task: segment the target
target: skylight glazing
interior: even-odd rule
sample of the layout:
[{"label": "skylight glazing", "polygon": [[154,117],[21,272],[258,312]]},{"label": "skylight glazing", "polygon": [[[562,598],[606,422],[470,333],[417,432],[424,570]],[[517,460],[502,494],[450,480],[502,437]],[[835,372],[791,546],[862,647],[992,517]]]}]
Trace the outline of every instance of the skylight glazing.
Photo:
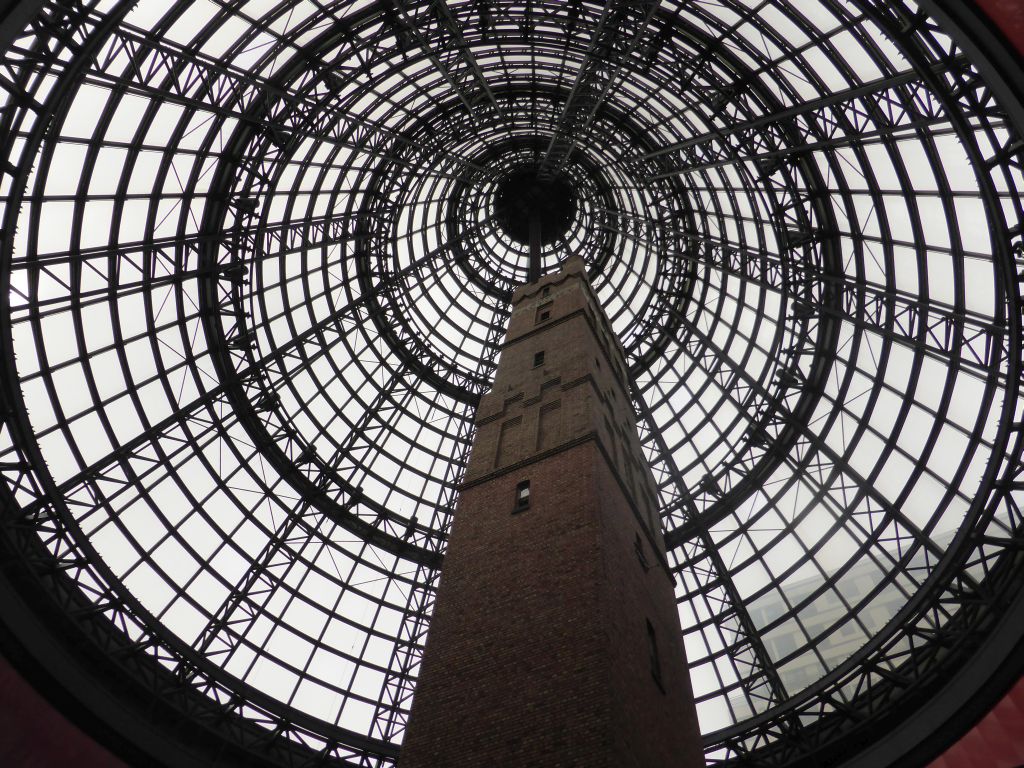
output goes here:
[{"label": "skylight glazing", "polygon": [[87,620],[132,664],[158,664],[187,692],[261,727],[284,757],[304,746],[363,765],[390,764],[398,753],[478,399],[493,374],[514,287],[529,276],[529,248],[500,229],[493,204],[503,177],[544,163],[574,188],[578,202],[564,236],[543,246],[541,270],[552,270],[569,251],[584,255],[593,285],[626,349],[642,443],[655,473],[708,759],[725,765],[751,754],[776,765],[892,714],[903,693],[944,670],[944,633],[985,625],[970,598],[1015,589],[1020,518],[1022,186],[1020,131],[964,52],[912,0],[697,0],[659,3],[521,2],[324,3],[307,0],[45,3],[40,21],[16,39],[2,62],[2,146],[4,423],[0,444],[6,503],[20,509],[10,545],[57,564],[53,592],[94,609]]}]

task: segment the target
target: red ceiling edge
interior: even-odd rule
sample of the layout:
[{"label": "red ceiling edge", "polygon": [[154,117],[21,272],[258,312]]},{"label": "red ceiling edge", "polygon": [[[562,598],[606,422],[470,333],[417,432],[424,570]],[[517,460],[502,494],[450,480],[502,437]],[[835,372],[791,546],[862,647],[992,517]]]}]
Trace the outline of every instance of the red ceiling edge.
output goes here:
[{"label": "red ceiling edge", "polygon": [[1024,53],[1024,0],[976,0],[977,4],[1023,55]]},{"label": "red ceiling edge", "polygon": [[125,764],[64,716],[27,682],[4,658],[0,657],[0,732],[0,765],[24,768],[58,768],[62,766],[74,766],[78,768],[129,768]]},{"label": "red ceiling edge", "polygon": [[1024,687],[1024,680],[1020,680],[1011,690],[980,722],[936,760],[929,764],[928,768],[1015,768],[1024,763]]}]

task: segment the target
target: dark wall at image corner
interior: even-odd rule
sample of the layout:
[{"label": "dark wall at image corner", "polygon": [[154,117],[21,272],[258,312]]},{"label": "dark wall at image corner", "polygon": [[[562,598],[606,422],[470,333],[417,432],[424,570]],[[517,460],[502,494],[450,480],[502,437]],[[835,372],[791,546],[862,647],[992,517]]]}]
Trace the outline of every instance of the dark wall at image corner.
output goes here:
[{"label": "dark wall at image corner", "polygon": [[[55,709],[18,674],[4,658],[0,657],[0,765],[15,768],[61,768],[72,765],[81,768],[125,768],[125,764],[90,738]],[[1024,0],[976,0],[977,4],[1016,47],[1024,56]],[[18,27],[17,20],[28,13],[37,0],[0,0],[0,48],[11,35],[10,29]],[[949,766],[949,762],[937,762],[936,766]]]},{"label": "dark wall at image corner", "polygon": [[80,768],[128,768],[125,764],[83,732],[57,711],[14,670],[6,659],[0,656],[0,766],[11,768],[61,768],[73,766]]},{"label": "dark wall at image corner", "polygon": [[977,4],[1015,45],[1019,52],[1024,56],[1024,0],[977,0]]}]

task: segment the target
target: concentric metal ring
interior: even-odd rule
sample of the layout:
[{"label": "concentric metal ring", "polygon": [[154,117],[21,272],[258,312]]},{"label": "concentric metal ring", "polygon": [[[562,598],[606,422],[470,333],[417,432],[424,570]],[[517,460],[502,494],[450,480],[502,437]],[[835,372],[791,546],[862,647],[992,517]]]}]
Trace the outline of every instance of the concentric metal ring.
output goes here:
[{"label": "concentric metal ring", "polygon": [[[61,652],[159,699],[191,723],[227,723],[215,736],[245,759],[300,760],[311,750],[343,760],[392,760],[400,743],[478,396],[488,388],[514,287],[529,275],[528,247],[503,231],[491,201],[504,178],[524,166],[567,179],[578,204],[563,238],[544,244],[541,269],[552,270],[567,250],[580,253],[630,360],[639,430],[656,478],[709,760],[726,764],[836,763],[930,700],[953,671],[994,646],[1001,617],[1020,587],[1022,258],[1021,94],[984,59],[996,49],[950,33],[910,0],[617,3],[453,0],[443,3],[153,2],[71,5],[53,0],[7,54],[0,115],[2,404],[3,552],[15,575],[0,587],[38,606],[69,640]],[[32,646],[13,618],[10,634]]]}]

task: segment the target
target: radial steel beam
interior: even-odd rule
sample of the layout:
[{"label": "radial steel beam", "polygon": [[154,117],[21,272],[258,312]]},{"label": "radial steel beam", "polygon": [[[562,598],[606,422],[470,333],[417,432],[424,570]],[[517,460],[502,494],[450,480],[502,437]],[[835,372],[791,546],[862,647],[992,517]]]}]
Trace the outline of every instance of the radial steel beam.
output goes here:
[{"label": "radial steel beam", "polygon": [[[246,570],[235,582],[226,598],[211,616],[192,644],[200,655],[225,662],[242,643],[259,616],[265,613],[267,603],[288,576],[298,559],[297,554],[306,550],[317,538],[325,538],[322,528],[335,522],[332,516],[325,515],[311,504],[309,498],[299,498],[285,514],[283,520],[260,551],[253,557]],[[397,390],[405,387],[404,381],[407,371],[401,370],[393,373],[388,383],[380,389],[359,420],[340,443],[331,457],[326,458],[324,466],[334,468],[343,457],[350,455]],[[320,492],[326,494],[333,477],[325,471],[316,482]],[[359,503],[359,496],[353,496],[347,503],[352,507]],[[435,572],[436,565],[420,565]]]},{"label": "radial steel beam", "polygon": [[[222,381],[187,403],[179,406],[174,413],[151,425],[110,452],[106,457],[69,478],[58,486],[58,491],[64,498],[77,496],[76,489],[84,488],[108,476],[112,469],[121,464],[134,454],[141,453],[161,435],[177,429],[182,424],[195,419],[203,432],[212,425],[202,415],[219,402],[232,403],[227,398],[229,390],[239,386],[265,371],[270,363],[285,359],[299,346],[320,339],[343,318],[362,307],[373,296],[372,292],[360,295],[342,307],[334,314],[313,325],[281,346],[251,362],[244,368],[237,370],[233,377]],[[327,509],[327,513],[339,520],[345,520],[386,550],[392,550],[411,560],[427,562],[433,567],[439,567],[441,556],[435,552],[428,552],[413,544],[382,534],[366,522],[358,519],[355,506],[343,514]],[[401,279],[421,269],[426,263],[444,253],[446,248],[441,247],[412,262],[394,275],[394,279]],[[330,351],[330,343],[318,345],[317,358]],[[371,507],[368,511],[370,519],[378,519],[382,512]],[[375,290],[380,293],[388,288],[382,281]],[[34,514],[35,506],[29,505],[24,514]],[[311,364],[316,358],[304,358],[306,364]],[[366,505],[368,500],[356,498],[361,505]],[[48,503],[41,500],[36,505]],[[304,225],[293,225],[306,229]]]},{"label": "radial steel beam", "polygon": [[411,7],[407,0],[388,0],[385,15],[400,41],[412,39],[454,92],[474,121],[478,123],[477,105],[481,98],[496,107],[497,103],[493,92],[464,36],[459,22],[445,0],[430,0],[426,9],[416,5]]},{"label": "radial steel beam", "polygon": [[539,164],[538,177],[548,181],[558,175],[604,102],[626,73],[629,60],[646,34],[650,22],[660,4],[660,0],[607,0],[605,4],[546,150]]},{"label": "radial steel beam", "polygon": [[6,3],[4,8],[0,10],[0,51],[6,50],[29,25],[32,20],[38,18],[40,11],[46,6],[46,0],[13,0]]},{"label": "radial steel beam", "polygon": [[[860,105],[861,100],[880,106],[887,105],[905,112],[913,100],[903,98],[900,93],[900,87],[921,83],[921,75],[915,69],[879,78],[859,86],[836,92],[823,94],[814,99],[726,126],[659,149],[645,155],[647,159],[675,153],[712,141],[721,141],[735,135],[746,135],[774,124],[791,122],[796,118],[816,117],[827,121],[832,113],[864,111]],[[926,98],[914,105],[922,107],[929,103]],[[959,61],[966,62],[961,56]]]},{"label": "radial steel beam", "polygon": [[[729,406],[756,402],[776,407],[776,418],[763,432],[762,415],[772,420],[770,411],[757,406],[751,440],[761,440],[767,431],[768,443],[743,456],[745,475],[752,476],[755,462],[777,450],[787,456],[785,464],[776,465],[788,482],[809,474],[814,500],[834,489],[842,501],[828,512],[853,526],[868,530],[870,516],[884,517],[885,510],[854,495],[861,484],[872,481],[872,470],[863,470],[863,478],[843,478],[830,458],[797,440],[788,453],[784,438],[792,432],[791,424],[799,420],[792,401],[814,387],[805,367],[794,368],[786,360],[790,354],[806,360],[806,352],[825,364],[834,359],[827,350],[815,351],[803,336],[789,348],[792,336],[834,320],[863,354],[878,349],[896,355],[890,341],[910,346],[911,381],[920,384],[925,356],[939,360],[951,372],[942,396],[957,397],[952,381],[967,373],[974,391],[980,379],[985,389],[984,407],[990,421],[972,426],[958,422],[949,403],[923,409],[939,430],[950,425],[978,455],[988,448],[992,453],[964,522],[963,535],[951,548],[964,562],[950,560],[938,569],[984,575],[983,589],[962,578],[946,584],[920,581],[921,571],[910,574],[927,592],[921,603],[935,619],[900,612],[891,632],[893,648],[873,636],[863,653],[859,652],[805,692],[792,693],[785,703],[716,735],[731,756],[750,754],[750,762],[781,765],[807,756],[799,754],[802,747],[813,752],[834,737],[838,743],[861,719],[871,728],[857,734],[869,742],[879,733],[880,718],[891,721],[899,713],[885,707],[893,700],[896,706],[928,691],[917,677],[943,673],[963,658],[963,647],[984,647],[987,616],[999,617],[1001,599],[1015,588],[998,580],[1014,576],[1013,552],[1019,549],[1020,501],[1023,474],[1019,462],[1022,431],[1017,405],[1020,360],[1020,289],[1024,287],[1024,233],[1019,225],[1018,186],[1022,155],[1019,132],[1000,106],[1024,104],[1004,73],[1016,71],[1004,59],[983,71],[986,79],[1002,80],[1001,90],[990,88],[957,54],[957,36],[936,26],[928,13],[944,7],[953,20],[974,11],[964,11],[953,1],[921,0],[920,5],[904,1],[857,0],[854,4],[831,3],[844,38],[850,34],[877,66],[886,73],[897,59],[874,45],[870,35],[881,30],[921,79],[831,105],[817,99],[814,113],[792,114],[793,103],[781,107],[752,92],[760,76],[772,77],[773,69],[787,76],[801,67],[803,53],[816,50],[828,56],[841,35],[820,32],[795,4],[762,2],[760,6],[722,0],[736,14],[716,24],[714,2],[679,5],[682,12],[651,31],[656,41],[635,51],[651,82],[662,80],[668,92],[692,72],[694,80],[660,102],[659,109],[683,92],[686,97],[674,103],[693,114],[710,93],[717,124],[739,131],[722,140],[705,125],[696,130],[698,144],[679,148],[686,135],[686,120],[668,126],[651,126],[651,134],[674,146],[677,152],[646,161],[646,173],[634,173],[653,146],[638,150],[622,167],[637,180],[668,178],[686,172],[693,186],[680,183],[678,194],[686,200],[688,188],[695,198],[712,197],[705,214],[717,220],[718,232],[733,224],[745,233],[731,242],[693,234],[693,228],[677,227],[671,232],[674,246],[662,251],[681,275],[691,268],[711,270],[707,281],[696,280],[699,292],[690,304],[672,293],[680,280],[657,280],[650,306],[657,310],[649,325],[631,329],[640,349],[654,334],[661,334],[650,349],[682,339],[684,346],[665,347],[676,356],[635,360],[638,372],[664,359],[671,365],[657,383],[672,387],[672,374],[703,367],[714,377],[706,386],[721,386],[729,396],[721,401]],[[343,131],[332,134],[329,122],[346,117],[317,108],[345,98],[339,87],[384,72],[422,100],[427,93],[446,92],[446,77],[413,45],[402,55],[394,48],[393,37],[380,29],[380,3],[356,13],[366,23],[343,23],[333,9],[314,3],[329,30],[308,45],[288,38],[297,28],[256,22],[270,45],[245,52],[261,61],[282,65],[262,95],[257,84],[264,81],[242,70],[196,53],[224,18],[255,21],[231,2],[216,2],[218,18],[202,28],[194,44],[180,49],[161,42],[159,52],[130,24],[120,29],[126,34],[106,38],[106,13],[117,12],[128,4],[94,5],[53,0],[42,4],[49,15],[16,41],[16,50],[0,62],[0,85],[10,97],[0,106],[0,121],[11,130],[0,141],[9,149],[0,160],[0,175],[9,189],[8,206],[16,210],[20,200],[26,213],[5,216],[2,238],[8,245],[16,232],[28,258],[11,266],[16,276],[0,302],[14,311],[0,320],[8,330],[13,320],[41,360],[40,369],[26,373],[24,364],[34,358],[31,352],[18,358],[18,373],[4,333],[6,365],[12,377],[48,387],[55,413],[70,406],[53,386],[80,365],[89,384],[89,414],[102,420],[116,398],[95,385],[100,375],[100,356],[115,350],[116,343],[100,349],[88,346],[89,314],[107,302],[116,323],[119,299],[169,295],[171,303],[190,300],[195,281],[214,282],[224,291],[220,298],[234,290],[241,299],[256,299],[261,287],[237,287],[243,263],[198,266],[193,254],[219,240],[186,238],[125,244],[123,253],[114,248],[78,252],[73,246],[37,257],[32,253],[33,227],[45,226],[47,220],[37,212],[51,202],[74,207],[73,233],[82,230],[79,221],[87,202],[110,201],[119,212],[144,196],[132,194],[95,195],[84,187],[68,195],[51,194],[41,183],[57,169],[57,147],[77,141],[75,149],[88,155],[109,147],[130,154],[161,152],[161,148],[140,140],[109,142],[100,130],[89,138],[59,138],[62,114],[56,107],[81,84],[99,86],[110,104],[110,115],[122,94],[137,94],[184,108],[183,113],[226,126],[235,117],[268,138],[269,143],[185,150],[190,163],[219,162],[232,167],[236,177],[284,179],[276,162],[304,169],[310,178],[323,170],[300,156],[307,141],[331,145],[330,152],[351,149],[364,168],[369,161],[402,168],[406,178],[430,158],[446,158],[446,178],[471,178],[480,169],[444,154],[459,130],[469,133],[470,120],[451,121],[459,127],[443,132],[439,121],[422,120],[393,96],[401,90],[379,93],[380,119],[356,120],[352,109]],[[218,429],[231,430],[234,449],[256,460],[263,454],[250,446],[234,418],[235,406],[222,389],[166,430],[150,436],[157,445],[139,445],[103,466],[91,462],[75,487],[49,487],[37,443],[59,433],[71,435],[74,413],[60,411],[54,426],[35,430],[39,426],[16,412],[25,400],[14,386],[5,386],[1,427],[19,436],[14,449],[5,450],[0,472],[12,494],[4,497],[4,509],[15,509],[25,498],[37,500],[26,505],[28,517],[3,523],[4,540],[17,541],[6,557],[8,570],[24,565],[19,577],[31,582],[38,574],[40,605],[55,600],[67,575],[68,596],[58,600],[66,624],[89,621],[89,642],[101,643],[105,653],[130,661],[129,678],[150,680],[160,699],[182,705],[180,712],[220,724],[226,734],[238,726],[233,715],[257,712],[256,717],[268,724],[263,737],[281,736],[262,754],[278,755],[280,744],[291,738],[307,741],[323,736],[325,755],[332,756],[337,733],[319,734],[294,728],[285,709],[268,712],[248,700],[248,691],[227,693],[195,670],[196,661],[161,643],[155,635],[139,635],[138,648],[119,645],[116,631],[89,618],[90,611],[106,622],[162,621],[162,617],[141,617],[90,567],[90,556],[77,546],[77,537],[91,535],[91,531],[73,531],[62,521],[59,503],[52,506],[40,501],[52,493],[56,502],[66,501],[78,522],[115,514],[116,502],[135,496],[141,503],[163,469],[182,466],[190,450],[200,458],[216,439],[228,444]],[[819,232],[850,238],[851,264],[861,268],[861,253],[874,244],[897,247],[914,244],[891,238],[891,233],[862,237],[855,216],[848,215],[850,233],[827,228],[800,199],[802,184],[792,185],[792,194],[765,216],[754,204],[752,214],[741,213],[746,188],[751,195],[779,196],[777,169],[798,162],[826,162],[835,172],[826,189],[836,210],[854,211],[850,199],[859,193],[877,209],[893,194],[901,193],[911,212],[912,225],[919,228],[925,218],[914,209],[914,198],[933,194],[915,189],[913,174],[899,174],[902,161],[896,142],[917,141],[923,149],[922,161],[932,166],[940,188],[930,200],[942,206],[952,242],[969,234],[958,204],[967,197],[971,206],[985,208],[991,239],[996,301],[991,313],[969,311],[962,299],[967,282],[977,284],[979,274],[969,270],[967,261],[986,254],[965,253],[962,245],[917,251],[918,267],[935,253],[953,268],[948,302],[895,289],[896,282],[863,269],[864,281],[854,280],[852,270],[825,273],[817,269]],[[590,5],[586,15],[580,3],[531,0],[525,7],[474,0],[430,7],[427,1],[409,7],[423,10],[423,19],[433,19],[422,32],[450,77],[465,84],[467,97],[481,96],[475,83],[517,74],[515,56],[563,54],[566,61],[580,61],[602,4]],[[411,297],[419,287],[434,311],[448,295],[436,289],[457,265],[433,264],[393,284],[379,301],[363,302],[345,316],[345,323],[378,345],[387,359],[418,360],[426,372],[454,376],[463,372],[463,362],[450,368],[436,365],[436,353],[415,329],[428,313],[419,314]],[[421,637],[428,608],[429,588],[411,593],[402,622],[403,645],[396,643],[378,708],[374,735],[399,734],[416,667],[415,637]],[[151,314],[144,328],[125,332],[133,341],[151,334],[157,345],[163,338],[176,337],[166,356],[159,359],[160,377],[192,374],[203,388],[202,345],[189,346],[187,332],[199,316],[187,307],[172,318]],[[561,79],[533,71],[541,83],[513,87],[501,92],[502,103],[518,102],[522,107],[509,115],[510,125],[523,126],[530,115],[549,127],[561,113],[551,106],[550,91],[570,84],[576,73],[566,66]],[[166,195],[168,203],[216,208],[222,192],[230,210],[226,221],[239,222],[238,252],[272,259],[287,246],[254,240],[258,229],[232,207],[239,200],[221,185],[208,196],[202,189]],[[308,351],[292,349],[282,358],[265,357],[254,351],[253,364],[269,366],[272,386],[286,386],[289,370],[300,371],[324,359],[344,339],[334,328],[308,341]],[[705,596],[712,613],[728,616],[720,636],[731,638],[736,617],[727,610],[734,601],[718,584],[718,570],[701,548],[708,543],[693,529],[693,539],[682,544],[681,554],[697,559],[704,580],[695,590]],[[870,179],[870,168],[864,168],[865,189],[846,182],[838,155],[874,162],[867,156],[889,152],[902,183],[884,190]],[[487,294],[485,333],[475,333],[469,346],[481,348],[458,353],[470,361],[467,371],[485,371],[501,337],[498,293]],[[961,166],[977,176],[976,184],[963,187],[940,178],[943,158],[932,138],[956,135],[969,162]],[[386,535],[427,549],[443,538],[446,515],[437,511],[429,524],[418,523],[407,537],[404,518],[385,521]],[[704,306],[701,329],[719,344],[718,351],[684,344],[687,329],[676,317],[703,299],[729,295],[718,307]],[[61,311],[71,316],[77,357],[59,359],[40,334]],[[806,34],[808,42],[789,51],[783,41],[771,34],[769,14],[759,12],[772,3]],[[875,420],[883,418],[879,394],[899,395],[891,383],[872,381],[868,398],[875,413],[853,420],[883,440],[887,450],[900,450],[885,438]],[[182,668],[182,679],[194,680],[197,697],[219,702],[213,718],[202,701],[187,700],[187,689],[170,686],[142,662]],[[229,353],[244,352],[252,338],[245,335],[244,312],[235,311],[220,345],[230,342]],[[771,361],[757,391],[738,372],[752,354],[766,353]],[[716,503],[714,484],[680,487],[679,498],[693,496],[698,516]],[[770,232],[784,244],[774,260],[754,246],[740,247],[743,236],[753,244],[751,232]],[[504,60],[499,55],[464,59],[466,40],[485,40],[489,47],[516,52]],[[758,671],[742,666],[742,659],[730,669],[726,650],[710,652],[709,661],[725,667],[724,673],[760,680]],[[309,81],[295,75],[304,68],[335,67],[317,56],[322,51],[342,51],[333,73]],[[652,402],[669,423],[683,415],[679,391]],[[402,392],[385,383],[382,411],[397,410],[406,390],[419,374],[398,385]],[[723,31],[746,26],[777,44],[781,52],[761,52],[753,39]],[[740,178],[706,184],[696,173],[729,165],[738,168]],[[130,396],[146,422],[137,390],[141,384],[160,383],[154,375],[141,380],[128,376],[126,386],[117,394]],[[595,274],[608,278],[606,289],[630,291],[625,283],[616,283],[614,261],[596,261]],[[387,281],[395,262],[369,261],[365,273],[370,282]],[[368,450],[374,439],[397,425],[390,416],[362,436],[358,450]],[[264,431],[284,441],[285,453],[295,463],[301,442],[272,426]],[[267,380],[241,382],[244,397],[260,402],[267,396]],[[268,203],[282,198],[288,183],[275,187],[273,182],[246,202]],[[277,319],[287,319],[277,307],[256,320],[257,331],[269,332]],[[858,91],[864,87],[855,72],[833,56],[838,72]],[[781,89],[792,94],[821,88],[813,71],[791,92],[779,81]],[[635,254],[644,249],[629,237],[642,237],[639,229],[615,225]],[[602,125],[626,124],[620,112],[602,107]],[[280,478],[262,487],[267,495],[291,493]],[[457,97],[437,109],[438,114],[453,116],[463,103]],[[941,478],[944,492],[964,498],[955,478]],[[464,412],[445,414],[450,429],[468,423]],[[696,459],[692,467],[665,464],[665,472],[680,474],[701,466]],[[802,564],[818,559],[814,546],[799,550]],[[600,136],[586,150],[598,157],[607,149]],[[355,759],[389,761],[394,753],[376,752]],[[441,13],[468,27],[464,31],[447,29]],[[105,38],[111,47],[88,52],[90,40]],[[376,518],[359,504],[352,510],[369,524]],[[669,454],[664,440],[647,442],[655,453]],[[788,114],[783,123],[756,122],[774,113]],[[732,448],[725,428],[708,434]],[[936,472],[924,460],[914,461],[914,472]],[[374,242],[400,248],[401,234]],[[270,164],[260,149],[273,145],[278,153]],[[577,107],[599,94],[595,90],[581,92]],[[356,300],[367,292],[360,287],[339,301]],[[833,287],[838,298],[806,291]],[[725,644],[742,657],[744,640]],[[753,64],[739,65],[738,48],[753,59]],[[826,575],[821,594],[836,587],[833,577]],[[707,696],[740,689],[741,683],[723,683],[723,690]],[[265,427],[276,417],[270,410],[259,413]],[[926,451],[939,450],[944,443],[928,438]],[[32,167],[35,188],[21,191]],[[971,48],[972,60],[986,56],[984,47]],[[739,308],[732,318],[722,307],[729,301]],[[739,88],[729,89],[728,78],[717,73],[730,72]],[[58,294],[44,292],[38,286],[60,285]],[[435,39],[453,42],[452,49],[440,50]],[[580,109],[573,124],[584,125],[586,110]],[[427,563],[415,566],[418,573],[435,573]],[[342,242],[346,256],[359,236]],[[754,331],[735,328],[750,317]],[[86,69],[101,61],[103,72],[86,73]],[[738,357],[728,368],[722,350]],[[872,557],[866,544],[858,549],[858,557]],[[368,259],[377,259],[385,250],[365,251]],[[711,478],[728,493],[730,487],[721,477]],[[477,105],[486,111],[493,103],[482,97]],[[912,544],[915,537],[898,532],[897,538]],[[398,328],[385,336],[376,324]],[[306,480],[326,481],[310,469]],[[381,188],[382,194],[398,189],[400,182]],[[789,728],[794,719],[814,727]],[[840,393],[848,393],[849,381],[838,382]],[[251,372],[247,362],[236,366],[236,372]],[[713,619],[701,620],[711,637]],[[870,142],[881,151],[860,153]],[[406,244],[422,235],[411,228]],[[788,308],[772,317],[769,306]],[[69,439],[70,451],[87,453]],[[692,32],[706,22],[710,33]],[[125,355],[116,353],[122,369],[127,365]],[[479,14],[480,26],[472,29],[473,14]],[[802,606],[788,606],[795,619]],[[181,397],[187,409],[196,397]],[[885,252],[880,269],[890,270]],[[407,132],[392,126],[416,124]],[[677,522],[673,509],[666,510],[668,519]],[[167,4],[174,13],[185,4]],[[301,34],[317,29],[315,20]],[[609,107],[615,88],[602,104]],[[187,223],[179,222],[180,231],[190,231]],[[325,270],[347,262],[329,262]],[[253,274],[273,275],[273,268]],[[156,125],[148,116],[141,125]],[[785,336],[785,346],[778,346],[778,337]],[[851,153],[832,152],[850,146]],[[1005,408],[992,398],[1005,398]],[[293,244],[302,247],[300,232]],[[242,322],[239,334],[231,323]],[[652,399],[658,396],[653,388],[647,390]],[[436,141],[428,134],[438,128]],[[684,517],[695,518],[692,507]],[[331,234],[310,237],[328,240]],[[169,358],[181,354],[180,364]],[[153,553],[143,552],[138,563]],[[383,218],[371,223],[383,227]]]},{"label": "radial steel beam", "polygon": [[[865,501],[871,509],[879,510],[889,519],[896,521],[907,532],[907,536],[915,540],[936,555],[941,556],[943,551],[910,519],[887,498],[880,493],[873,483],[868,481],[846,462],[845,458],[833,446],[823,439],[804,420],[794,418],[785,407],[762,383],[754,378],[745,370],[734,365],[732,360],[719,345],[688,318],[683,316],[678,319],[690,332],[693,345],[724,361],[726,365],[732,365],[735,376],[748,387],[757,392],[768,401],[774,402],[777,414],[786,427],[798,433],[807,450],[821,454],[839,472],[848,476],[858,486],[856,497]],[[666,534],[666,545],[670,548],[681,542],[688,534],[683,531],[673,531]],[[835,474],[829,471],[828,476],[831,483],[835,483]],[[855,502],[850,502],[850,507],[855,506]]]},{"label": "radial steel beam", "polygon": [[902,123],[900,125],[835,135],[828,139],[811,140],[807,143],[747,154],[733,153],[725,157],[710,153],[706,160],[660,172],[647,177],[648,182],[683,175],[697,174],[714,169],[748,163],[753,163],[761,172],[778,166],[780,162],[790,161],[801,156],[822,152],[831,152],[837,149],[887,144],[904,138],[912,139],[918,131],[927,130],[931,136],[955,135],[956,131],[948,126],[949,120],[945,115]]},{"label": "radial steel beam", "polygon": [[[717,589],[723,593],[719,601],[720,610],[714,617],[716,622],[735,622],[731,628],[734,635],[728,644],[730,656],[739,663],[749,663],[751,674],[739,681],[750,701],[752,711],[758,711],[753,705],[755,700],[761,701],[765,709],[789,699],[786,688],[764,643],[762,631],[752,619],[743,599],[729,575],[729,570],[707,528],[698,522],[695,534],[686,540],[686,562],[696,576],[700,561],[707,561],[706,571],[703,576],[709,595]],[[672,477],[681,503],[691,506],[690,519],[699,520],[696,508],[692,507],[691,495],[654,418],[642,396],[636,394],[633,402],[643,425],[659,451],[661,462]],[[634,393],[640,392],[631,375],[631,388]],[[748,654],[752,657],[751,661],[741,661]]]},{"label": "radial steel beam", "polygon": [[[677,234],[695,247],[695,251],[666,254],[666,258],[682,260],[701,268],[712,269],[791,298],[796,302],[794,310],[807,315],[823,315],[848,323],[946,363],[953,359],[983,380],[991,375],[1005,381],[1003,366],[1010,354],[1005,327],[989,318],[930,298],[925,299],[891,287],[857,279],[852,275],[826,275],[809,263],[801,274],[793,275],[788,262],[777,253],[731,242],[727,239],[689,230],[676,230]],[[838,300],[826,303],[802,290],[811,284],[834,286]],[[615,230],[624,236],[654,246],[653,242],[629,228]]]},{"label": "radial steel beam", "polygon": [[[859,86],[829,94],[789,107],[751,117],[745,112],[742,98],[735,98],[732,108],[736,113],[727,125],[646,154],[645,160],[661,158],[674,164],[676,169],[652,175],[651,179],[688,172],[690,168],[724,163],[761,154],[776,156],[781,149],[860,136],[867,136],[876,131],[904,130],[948,121],[946,112],[918,71],[912,70],[874,80]],[[969,64],[962,55],[932,67],[937,75]]]},{"label": "radial steel beam", "polygon": [[[274,136],[279,143],[290,143],[297,138],[317,139],[350,149],[372,153],[392,141],[428,153],[440,153],[476,170],[471,162],[437,146],[426,147],[417,144],[381,121],[367,118],[336,103],[326,103],[326,97],[351,81],[357,83],[364,74],[356,70],[343,77],[323,63],[317,77],[307,82],[303,91],[230,66],[163,40],[152,39],[127,27],[114,28],[105,40],[96,64],[85,77],[85,82],[148,96],[160,102],[168,102],[245,122]],[[59,72],[67,66],[59,61],[34,64],[30,61],[18,63],[21,68],[44,67],[50,73]],[[394,108],[415,118],[403,105],[395,104]]]}]

